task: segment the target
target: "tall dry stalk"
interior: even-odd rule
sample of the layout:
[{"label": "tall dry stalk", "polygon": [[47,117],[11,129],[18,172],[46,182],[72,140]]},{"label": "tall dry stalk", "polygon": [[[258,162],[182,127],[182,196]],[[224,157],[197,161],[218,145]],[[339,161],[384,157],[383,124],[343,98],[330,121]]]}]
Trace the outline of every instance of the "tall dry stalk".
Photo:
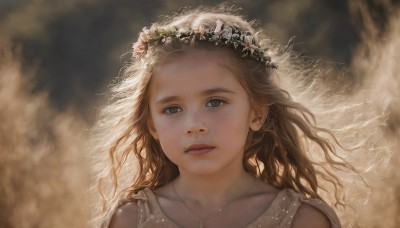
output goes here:
[{"label": "tall dry stalk", "polygon": [[392,147],[393,155],[387,169],[388,175],[372,184],[376,187],[371,200],[374,207],[362,208],[359,212],[363,214],[363,218],[368,227],[400,227],[400,173],[397,171],[400,164],[400,60],[400,41],[399,37],[400,31],[400,7],[387,0],[381,2],[377,1],[372,2],[379,3],[387,21],[377,21],[373,9],[369,8],[365,2],[361,1],[354,1],[351,6],[354,13],[360,16],[361,25],[364,29],[361,32],[362,42],[355,53],[352,64],[352,68],[356,75],[362,82],[361,92],[359,92],[359,96],[364,96],[367,94],[376,109],[386,114],[387,118],[385,128],[384,137],[390,140]]},{"label": "tall dry stalk", "polygon": [[[386,11],[387,24],[385,29],[381,29],[372,13],[362,0],[357,4],[353,0],[351,5],[356,14],[362,16],[361,33],[362,41],[354,54],[350,71],[358,80],[347,85],[345,78],[349,76],[348,72],[342,73],[334,69],[328,70],[321,68],[323,65],[312,61],[300,63],[306,65],[307,70],[302,77],[285,77],[285,72],[281,72],[279,83],[293,95],[294,99],[304,104],[314,112],[320,125],[332,130],[344,147],[354,148],[351,152],[338,148],[339,155],[356,169],[358,173],[330,170],[341,178],[344,187],[341,193],[345,196],[346,208],[336,208],[344,227],[400,227],[400,175],[396,168],[400,165],[400,63],[400,38],[400,9],[388,1],[382,2],[382,9]],[[317,161],[321,161],[321,155],[315,145],[309,144],[310,156]],[[327,182],[320,180],[323,186],[330,190],[334,188]],[[322,193],[329,202],[333,191],[327,191],[328,194]]]},{"label": "tall dry stalk", "polygon": [[6,43],[0,43],[0,196],[0,227],[13,227],[17,228],[34,227],[85,227],[89,210],[86,194],[89,184],[88,168],[85,162],[86,158],[86,151],[85,147],[87,138],[85,131],[85,123],[76,115],[71,112],[58,113],[49,106],[45,93],[30,95],[31,86],[30,75],[23,75],[20,62],[17,54],[12,52]]}]

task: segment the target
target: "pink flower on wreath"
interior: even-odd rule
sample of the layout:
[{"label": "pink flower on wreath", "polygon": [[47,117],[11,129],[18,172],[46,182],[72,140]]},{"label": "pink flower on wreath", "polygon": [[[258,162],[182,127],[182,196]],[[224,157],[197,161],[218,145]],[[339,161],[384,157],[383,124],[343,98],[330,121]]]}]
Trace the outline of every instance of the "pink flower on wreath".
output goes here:
[{"label": "pink flower on wreath", "polygon": [[242,52],[244,52],[248,50],[248,52],[249,50],[252,56],[254,52],[257,48],[257,47],[258,46],[254,45],[253,40],[254,38],[251,36],[245,36],[244,41],[245,44],[243,49]]},{"label": "pink flower on wreath", "polygon": [[152,34],[151,30],[145,27],[143,30],[139,35],[138,41],[133,45],[134,53],[137,56],[141,56],[145,54],[147,50],[148,46],[148,42],[150,41]]}]

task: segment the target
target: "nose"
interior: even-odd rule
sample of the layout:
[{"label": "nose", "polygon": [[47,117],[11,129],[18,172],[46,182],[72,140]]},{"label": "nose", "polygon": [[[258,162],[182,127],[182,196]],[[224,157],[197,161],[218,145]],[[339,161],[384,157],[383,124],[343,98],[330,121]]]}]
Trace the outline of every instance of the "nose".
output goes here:
[{"label": "nose", "polygon": [[199,111],[191,111],[193,112],[188,112],[187,116],[186,125],[186,133],[190,135],[194,135],[203,134],[208,132],[208,128],[204,120],[204,119]]}]

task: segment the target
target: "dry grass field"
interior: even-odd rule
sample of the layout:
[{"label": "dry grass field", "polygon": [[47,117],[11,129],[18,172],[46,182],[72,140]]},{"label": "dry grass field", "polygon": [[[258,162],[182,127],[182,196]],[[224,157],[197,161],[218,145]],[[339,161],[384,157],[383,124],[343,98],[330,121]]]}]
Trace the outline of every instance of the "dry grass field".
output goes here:
[{"label": "dry grass field", "polygon": [[[60,111],[52,107],[45,92],[32,92],[32,81],[36,72],[35,68],[27,69],[22,67],[19,49],[15,45],[1,40],[0,45],[0,218],[0,227],[22,228],[33,227],[57,227],[61,228],[86,227],[92,210],[89,190],[92,185],[89,144],[89,134],[90,124],[77,112],[73,110]],[[350,70],[357,80],[345,99],[357,101],[369,100],[369,109],[358,108],[354,111],[359,113],[373,111],[360,117],[370,118],[373,113],[384,115],[385,121],[374,136],[374,143],[386,150],[387,154],[391,153],[391,159],[374,160],[382,163],[365,173],[366,182],[370,185],[368,201],[357,194],[358,190],[350,191],[353,195],[348,195],[351,202],[361,200],[354,209],[358,212],[357,223],[349,223],[348,226],[373,227],[400,227],[400,174],[398,170],[400,163],[400,71],[400,10],[390,12],[385,30],[379,30],[370,12],[360,3],[352,7],[363,19],[364,26],[361,32],[361,42],[353,54]],[[353,161],[354,166],[368,167],[367,160]]]}]

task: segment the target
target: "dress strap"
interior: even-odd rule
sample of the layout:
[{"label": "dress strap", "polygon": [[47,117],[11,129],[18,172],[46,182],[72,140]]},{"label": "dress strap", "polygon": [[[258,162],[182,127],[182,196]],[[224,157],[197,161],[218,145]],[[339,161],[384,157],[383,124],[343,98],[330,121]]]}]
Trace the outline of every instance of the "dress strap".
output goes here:
[{"label": "dress strap", "polygon": [[319,199],[309,199],[303,198],[305,199],[301,199],[301,202],[306,203],[318,209],[325,214],[325,216],[330,220],[332,228],[340,228],[341,226],[340,222],[338,217],[332,208],[325,202]]},{"label": "dress strap", "polygon": [[132,200],[136,202],[138,207],[138,227],[173,227],[168,222],[163,213],[159,205],[156,197],[154,193],[149,188],[145,188],[136,194],[132,196]]},{"label": "dress strap", "polygon": [[132,196],[132,200],[137,203],[138,211],[138,225],[144,223],[148,218],[151,214],[151,212],[148,203],[148,199],[146,195],[143,190],[141,191],[140,191],[136,194]]},{"label": "dress strap", "polygon": [[281,212],[282,216],[281,224],[291,224],[297,211],[301,204],[305,203],[310,205],[319,210],[328,218],[333,228],[340,228],[341,226],[340,222],[338,217],[334,211],[325,201],[318,199],[311,198],[307,198],[303,195],[296,192],[293,190],[289,189],[285,190],[285,194],[288,200],[285,204],[284,208]]},{"label": "dress strap", "polygon": [[162,213],[162,209],[160,207],[157,199],[156,196],[153,191],[148,188],[146,188],[141,192],[143,192],[145,196],[147,196],[148,201],[148,205],[151,212],[151,214],[158,214]]}]

